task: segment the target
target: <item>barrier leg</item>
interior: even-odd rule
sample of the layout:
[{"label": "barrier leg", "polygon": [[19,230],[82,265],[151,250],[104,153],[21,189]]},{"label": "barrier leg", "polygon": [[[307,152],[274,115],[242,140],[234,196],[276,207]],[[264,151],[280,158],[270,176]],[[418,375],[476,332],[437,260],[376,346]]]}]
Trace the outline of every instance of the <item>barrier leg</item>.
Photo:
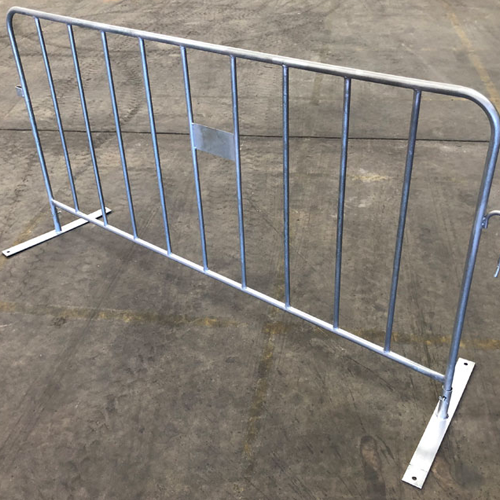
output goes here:
[{"label": "barrier leg", "polygon": [[[4,256],[9,257],[78,227],[89,222],[81,218],[74,221],[61,227],[53,195],[48,172],[45,161],[32,104],[17,44],[12,25],[12,16],[8,16],[7,21],[8,34],[10,39],[14,57],[20,80],[20,85],[16,87],[17,94],[23,97],[25,101],[39,159],[55,229],[49,232],[7,249],[2,252]],[[60,121],[59,109],[57,105],[53,83],[40,25],[37,18],[36,23],[41,45],[52,97],[54,103],[64,151],[70,177],[70,181],[76,208],[77,206],[72,175],[67,154],[66,145]],[[106,216],[111,210],[101,205],[103,209],[93,213],[93,217],[103,217],[106,221]]]},{"label": "barrier leg", "polygon": [[453,381],[453,391],[448,408],[448,417],[443,419],[440,415],[440,407],[443,401],[439,401],[413,456],[407,469],[403,477],[403,481],[416,487],[421,489],[426,479],[434,460],[461,399],[471,375],[475,365],[474,362],[459,358],[456,365]]},{"label": "barrier leg", "polygon": [[[59,236],[76,228],[88,223],[85,219],[80,218],[61,227],[60,231],[53,230],[19,244],[7,249],[2,252],[5,257],[10,257],[14,255],[51,239],[57,236]],[[102,217],[102,211],[98,210],[89,215],[92,217],[97,218]],[[106,208],[106,213],[110,213],[112,211],[108,208]]]}]

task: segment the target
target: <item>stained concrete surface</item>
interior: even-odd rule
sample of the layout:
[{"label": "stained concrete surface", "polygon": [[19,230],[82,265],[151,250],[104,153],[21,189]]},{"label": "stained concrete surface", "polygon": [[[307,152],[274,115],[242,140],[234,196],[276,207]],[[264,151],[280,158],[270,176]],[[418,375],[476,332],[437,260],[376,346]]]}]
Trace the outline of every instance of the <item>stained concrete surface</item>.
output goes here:
[{"label": "stained concrete surface", "polygon": [[[438,384],[98,228],[86,226],[0,263],[0,361],[3,393],[0,402],[0,498],[238,499],[499,499],[498,353],[500,346],[494,272],[500,245],[496,223],[483,236],[460,354],[478,365],[423,491],[416,490],[400,480],[440,393]],[[63,14],[279,54],[473,86],[498,103],[499,62],[494,59],[499,15],[495,3],[395,2],[248,2],[244,4],[177,2],[92,2],[77,3],[34,1],[23,5]],[[441,371],[445,363],[473,211],[486,149],[487,130],[483,114],[465,101],[424,95],[395,322],[394,350]],[[341,326],[374,342],[383,341],[412,92],[354,83],[347,187]],[[336,78],[291,71],[291,252],[293,305],[330,321],[332,306],[342,81]],[[249,285],[278,298],[283,296],[280,68],[243,61],[239,64],[244,194]],[[148,43],[148,53],[174,251],[199,263],[201,259],[195,196],[178,51]],[[15,97],[16,74],[4,31],[0,69],[4,90],[0,101],[1,239],[4,248],[51,229],[46,198],[22,100]],[[109,38],[139,233],[154,244],[165,245],[136,41]],[[130,225],[98,34],[75,30],[99,162],[111,223],[129,231]],[[199,153],[210,267],[234,279],[239,279],[238,230],[234,164]],[[65,30],[44,25],[81,205],[89,212],[98,205]],[[21,19],[16,25],[56,199],[71,203],[61,149],[33,24]],[[202,124],[232,130],[227,59],[189,52],[195,117]],[[500,193],[495,183],[490,204],[496,209]],[[0,1],[0,14],[10,6]]]}]

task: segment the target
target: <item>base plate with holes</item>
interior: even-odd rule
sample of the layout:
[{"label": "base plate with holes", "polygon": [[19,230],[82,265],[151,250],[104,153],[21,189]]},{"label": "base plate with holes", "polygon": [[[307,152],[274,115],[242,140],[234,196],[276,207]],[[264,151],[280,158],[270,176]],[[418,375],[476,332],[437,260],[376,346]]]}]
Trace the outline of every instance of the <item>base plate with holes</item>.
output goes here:
[{"label": "base plate with holes", "polygon": [[456,367],[452,386],[453,390],[448,411],[448,419],[442,419],[438,418],[437,413],[439,402],[431,418],[408,467],[402,479],[409,484],[419,488],[422,488],[436,456],[444,437],[453,417],[464,392],[475,365],[474,362],[459,358]]},{"label": "base plate with holes", "polygon": [[[18,253],[33,247],[44,242],[88,223],[85,219],[80,218],[61,227],[61,231],[57,232],[53,230],[31,239],[7,249],[2,252],[5,257],[10,257]],[[90,214],[90,217],[98,218],[102,216],[101,209]],[[110,213],[112,209],[106,208],[106,213]]]}]

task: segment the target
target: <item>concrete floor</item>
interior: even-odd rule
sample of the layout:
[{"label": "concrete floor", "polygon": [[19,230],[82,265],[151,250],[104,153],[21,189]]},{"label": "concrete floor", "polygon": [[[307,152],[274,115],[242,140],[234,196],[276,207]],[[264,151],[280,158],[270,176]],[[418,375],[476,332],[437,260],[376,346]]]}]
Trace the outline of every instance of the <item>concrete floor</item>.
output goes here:
[{"label": "concrete floor", "polygon": [[[495,220],[483,236],[460,354],[478,364],[423,491],[401,483],[402,476],[438,399],[439,384],[98,228],[86,226],[7,260],[0,258],[0,423],[0,498],[5,499],[469,499],[500,500],[500,405],[498,386],[500,337],[494,272],[500,249],[500,227]],[[62,1],[32,0],[21,5],[63,14],[272,53],[472,86],[500,104],[497,46],[500,14],[494,0],[471,2],[359,2],[200,2]],[[487,127],[483,114],[465,101],[424,95],[395,322],[395,351],[436,369],[444,369],[472,216],[487,144]],[[383,341],[412,92],[355,82],[347,189],[341,326],[375,342]],[[291,72],[291,245],[293,305],[331,321],[342,85],[338,78]],[[239,65],[243,169],[249,285],[280,299],[283,295],[280,69],[244,61]],[[51,221],[23,101],[15,96],[16,74],[6,34],[1,32],[0,76],[4,89],[0,100],[1,240],[3,249],[51,229]],[[179,56],[176,50],[149,43],[148,49],[174,252],[201,262],[195,196]],[[136,41],[109,37],[139,230],[144,238],[162,246],[161,215]],[[130,227],[98,33],[76,31],[105,197],[114,225],[130,231]],[[200,153],[210,267],[236,280],[239,276],[234,164]],[[95,211],[97,199],[66,37],[62,28],[46,26],[46,36],[82,207]],[[70,203],[64,164],[33,24],[24,20],[16,26],[56,198]],[[190,53],[195,119],[204,125],[231,130],[230,83],[227,59]],[[494,185],[490,208],[499,207],[500,186]],[[11,6],[0,0],[0,15]]]}]

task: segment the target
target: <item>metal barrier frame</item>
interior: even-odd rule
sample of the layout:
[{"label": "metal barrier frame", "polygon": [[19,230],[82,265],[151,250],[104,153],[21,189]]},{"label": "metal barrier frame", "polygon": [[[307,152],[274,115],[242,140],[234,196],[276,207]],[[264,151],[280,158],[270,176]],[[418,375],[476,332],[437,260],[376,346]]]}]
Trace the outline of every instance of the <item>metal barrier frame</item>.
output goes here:
[{"label": "metal barrier frame", "polygon": [[[20,80],[19,92],[25,100],[51,210],[55,230],[4,251],[4,255],[8,257],[89,222],[237,289],[433,379],[443,384],[442,395],[403,478],[408,483],[419,488],[423,485],[472,372],[475,363],[457,357],[482,229],[486,228],[490,217],[500,213],[486,211],[500,145],[500,117],[495,107],[485,96],[470,88],[319,63],[217,45],[46,13],[14,6],[7,14],[7,27]],[[492,130],[472,227],[447,364],[444,375],[392,351],[391,346],[397,291],[421,100],[423,91],[467,99],[478,105],[487,115]],[[396,243],[384,346],[380,346],[340,328],[339,323],[343,229],[352,80],[413,89],[413,100]],[[291,68],[337,76],[344,79],[344,92],[335,265],[333,322],[329,323],[291,306],[289,239],[289,75]],[[281,66],[282,70],[284,229],[283,233],[285,297],[284,303],[247,286],[238,107],[237,59],[244,59]],[[178,46],[181,54],[196,192],[203,265],[198,264],[173,253],[169,229],[146,52],[146,40]],[[136,224],[107,40],[107,33],[137,38],[141,57],[144,83],[165,234],[166,250],[139,237]],[[100,31],[104,56],[132,227],[132,235],[109,223],[96,158],[73,30],[74,26]],[[80,210],[48,56],[40,20],[61,23],[67,26],[68,34],[100,206],[100,210],[87,215]],[[201,190],[197,154],[198,149],[235,161],[236,170],[241,272],[241,282],[237,282],[209,269],[206,245]],[[53,195],[29,92],[13,28],[13,19],[16,14],[33,17],[40,44],[64,155],[73,201],[73,208],[58,201]],[[233,133],[217,130],[194,122],[186,48],[215,53],[230,58]],[[57,212],[58,208],[78,217],[76,221],[61,227]]]}]

